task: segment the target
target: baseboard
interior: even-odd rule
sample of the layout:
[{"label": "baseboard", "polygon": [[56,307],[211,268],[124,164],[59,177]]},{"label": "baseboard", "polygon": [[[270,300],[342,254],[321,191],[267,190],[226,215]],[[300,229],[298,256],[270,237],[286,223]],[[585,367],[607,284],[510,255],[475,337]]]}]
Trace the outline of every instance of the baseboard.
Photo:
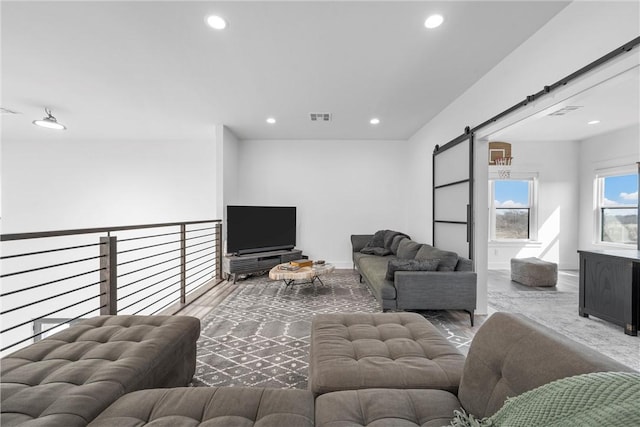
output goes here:
[{"label": "baseboard", "polygon": [[510,261],[506,262],[498,262],[488,263],[488,267],[486,267],[490,270],[510,270]]},{"label": "baseboard", "polygon": [[330,263],[334,265],[336,269],[352,269],[353,267],[353,262],[338,262],[330,261]]}]

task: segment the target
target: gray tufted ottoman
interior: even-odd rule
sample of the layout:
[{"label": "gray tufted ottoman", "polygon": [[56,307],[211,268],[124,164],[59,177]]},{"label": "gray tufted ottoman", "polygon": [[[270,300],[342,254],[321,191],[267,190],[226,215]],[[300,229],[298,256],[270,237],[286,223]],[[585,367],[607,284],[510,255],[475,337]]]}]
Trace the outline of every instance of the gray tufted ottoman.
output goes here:
[{"label": "gray tufted ottoman", "polygon": [[556,285],[557,281],[557,264],[555,263],[544,261],[534,257],[528,258],[511,258],[511,280],[528,286],[537,287],[551,287]]},{"label": "gray tufted ottoman", "polygon": [[341,390],[350,390],[370,388],[388,388],[437,389],[457,392],[465,360],[464,356],[428,321],[416,313],[354,313],[350,314],[327,314],[315,316],[312,322],[309,373],[309,388],[315,395]]},{"label": "gray tufted ottoman", "polygon": [[20,425],[73,427],[86,425],[108,406],[125,393],[146,388],[186,386],[191,379],[195,369],[196,342],[200,332],[200,323],[197,318],[182,316],[99,316],[80,322],[69,328],[11,354],[1,360],[2,398],[0,424],[4,427]]},{"label": "gray tufted ottoman", "polygon": [[144,390],[128,394],[122,397],[108,408],[95,420],[91,423],[90,427],[134,426],[139,427],[149,424],[160,426],[192,426],[225,427],[229,426],[292,427],[312,427],[314,423],[314,396],[307,390],[232,387],[203,387],[201,388],[183,388]]}]

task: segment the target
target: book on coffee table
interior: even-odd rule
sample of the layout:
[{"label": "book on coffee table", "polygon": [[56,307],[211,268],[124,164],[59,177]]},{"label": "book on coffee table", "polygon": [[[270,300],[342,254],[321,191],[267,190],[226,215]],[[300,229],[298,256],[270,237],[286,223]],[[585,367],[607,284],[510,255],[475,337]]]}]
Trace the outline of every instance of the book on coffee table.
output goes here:
[{"label": "book on coffee table", "polygon": [[290,271],[296,271],[300,269],[300,268],[301,267],[288,264],[283,264],[277,267],[281,270]]},{"label": "book on coffee table", "polygon": [[305,267],[314,265],[312,260],[304,259],[300,259],[298,260],[290,261],[290,264],[294,266],[301,267]]}]

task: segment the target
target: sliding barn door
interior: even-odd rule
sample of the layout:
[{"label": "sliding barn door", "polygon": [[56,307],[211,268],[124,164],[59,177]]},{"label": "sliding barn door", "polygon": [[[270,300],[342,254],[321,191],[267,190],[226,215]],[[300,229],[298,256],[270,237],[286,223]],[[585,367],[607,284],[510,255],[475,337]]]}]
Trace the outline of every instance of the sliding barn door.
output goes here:
[{"label": "sliding barn door", "polygon": [[473,260],[473,134],[465,134],[441,147],[436,146],[433,155],[433,245],[440,249],[453,251]]}]

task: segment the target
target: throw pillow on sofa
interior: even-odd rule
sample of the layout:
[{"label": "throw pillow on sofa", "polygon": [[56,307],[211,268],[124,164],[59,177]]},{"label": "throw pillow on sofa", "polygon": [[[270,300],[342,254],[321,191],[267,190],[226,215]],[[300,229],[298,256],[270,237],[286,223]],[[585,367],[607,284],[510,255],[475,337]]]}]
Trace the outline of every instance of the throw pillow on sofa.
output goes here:
[{"label": "throw pillow on sofa", "polygon": [[425,243],[415,255],[415,259],[420,260],[426,260],[437,259],[439,260],[438,271],[455,271],[458,260],[458,255],[454,252],[441,250]]},{"label": "throw pillow on sofa", "polygon": [[403,259],[414,259],[417,253],[422,245],[413,241],[409,239],[405,239],[400,242],[398,248],[397,254],[396,254],[398,258]]},{"label": "throw pillow on sofa", "polygon": [[393,254],[397,254],[399,245],[401,241],[408,238],[407,236],[403,235],[398,235],[396,236],[395,236],[391,244],[390,249]]},{"label": "throw pillow on sofa", "polygon": [[439,260],[426,260],[404,259],[391,259],[388,263],[386,277],[387,280],[393,281],[395,276],[395,271],[436,271],[438,264]]}]

